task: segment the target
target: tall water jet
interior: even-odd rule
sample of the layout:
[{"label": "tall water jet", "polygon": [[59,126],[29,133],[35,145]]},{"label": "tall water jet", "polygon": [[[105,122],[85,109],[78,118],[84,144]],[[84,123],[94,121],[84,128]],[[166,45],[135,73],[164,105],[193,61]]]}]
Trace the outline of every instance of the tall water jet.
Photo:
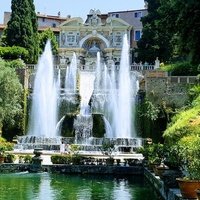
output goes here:
[{"label": "tall water jet", "polygon": [[45,49],[41,57],[38,62],[36,75],[34,85],[32,100],[31,114],[30,116],[28,130],[28,135],[40,136],[49,137],[55,137],[56,135],[57,112],[57,93],[56,82],[54,76],[53,59],[50,41],[48,41],[45,47]]},{"label": "tall water jet", "polygon": [[130,72],[129,53],[129,48],[127,36],[125,33],[123,40],[123,45],[121,55],[121,59],[119,73],[119,79],[117,105],[117,109],[115,113],[116,117],[115,125],[116,127],[116,137],[123,138],[129,138],[133,137],[131,128],[132,118],[132,108],[133,104],[131,100],[132,100],[132,96],[133,92],[131,86]]},{"label": "tall water jet", "polygon": [[116,124],[116,136],[122,138],[130,138],[132,137],[132,133],[131,126],[132,117],[131,112],[132,114],[132,108],[131,97],[133,92],[131,86],[130,76],[130,72],[129,67],[130,69],[129,58],[129,48],[127,36],[125,33],[123,40],[123,45],[122,49],[120,65],[119,76],[119,83],[117,107],[116,113],[117,119],[115,126]]},{"label": "tall water jet", "polygon": [[136,137],[136,135],[134,129],[134,116],[133,118],[135,103],[135,98],[137,91],[135,90],[137,90],[135,86],[137,84],[135,74],[130,75],[129,50],[128,39],[127,41],[127,36],[125,33],[123,40],[123,45],[122,49],[120,67],[119,71],[117,71],[115,67],[112,67],[109,78],[110,87],[109,88],[109,95],[110,95],[108,104],[109,104],[108,108],[109,114],[108,112],[107,117],[111,125],[113,134],[112,137],[115,138],[129,138]]}]

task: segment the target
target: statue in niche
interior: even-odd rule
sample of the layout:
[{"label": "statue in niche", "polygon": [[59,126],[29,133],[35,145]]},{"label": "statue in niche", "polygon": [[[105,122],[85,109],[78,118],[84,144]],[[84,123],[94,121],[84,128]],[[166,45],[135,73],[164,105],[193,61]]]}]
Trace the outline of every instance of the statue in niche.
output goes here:
[{"label": "statue in niche", "polygon": [[101,23],[101,19],[96,15],[100,15],[101,14],[100,10],[91,9],[89,14],[92,15],[90,19],[90,25],[97,26],[95,25],[100,25]]},{"label": "statue in niche", "polygon": [[111,32],[109,39],[110,43],[110,46],[114,45],[113,44],[113,36]]},{"label": "statue in niche", "polygon": [[61,40],[62,46],[64,46],[66,41],[66,36],[64,32],[63,32],[61,36]]},{"label": "statue in niche", "polygon": [[78,34],[76,36],[76,42],[78,45],[79,41],[80,38]]}]

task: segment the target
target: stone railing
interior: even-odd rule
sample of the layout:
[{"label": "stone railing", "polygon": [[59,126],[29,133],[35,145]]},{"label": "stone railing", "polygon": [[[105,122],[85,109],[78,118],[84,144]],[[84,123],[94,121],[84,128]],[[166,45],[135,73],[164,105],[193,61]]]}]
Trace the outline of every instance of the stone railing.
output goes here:
[{"label": "stone railing", "polygon": [[131,71],[136,71],[151,70],[155,70],[155,65],[148,65],[134,64],[135,65],[131,65],[130,68]]},{"label": "stone railing", "polygon": [[[136,64],[132,64],[134,65],[130,65],[130,71],[142,71],[155,70],[155,66],[153,65],[146,65]],[[82,66],[79,68],[80,70],[93,71],[95,70],[95,66],[83,66],[85,65]],[[36,70],[37,66],[37,65],[32,64],[28,64],[26,65],[28,69],[32,70]],[[66,65],[54,65],[54,68],[56,69],[60,69],[64,68],[63,69],[67,67]],[[109,70],[116,69],[114,70],[119,70],[119,66],[109,66],[108,68]]]},{"label": "stone railing", "polygon": [[195,83],[199,82],[199,77],[197,76],[169,76],[168,78],[168,82],[172,84],[174,83],[175,84],[180,84],[178,83],[182,84],[185,83],[190,84],[188,83],[192,84],[190,83]]}]

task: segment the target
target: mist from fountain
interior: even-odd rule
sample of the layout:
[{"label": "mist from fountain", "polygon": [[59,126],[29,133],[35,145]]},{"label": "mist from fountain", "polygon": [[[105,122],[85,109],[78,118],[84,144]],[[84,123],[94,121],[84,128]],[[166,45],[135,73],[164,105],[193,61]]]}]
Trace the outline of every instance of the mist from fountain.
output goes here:
[{"label": "mist from fountain", "polygon": [[97,58],[96,81],[94,95],[93,100],[99,102],[93,104],[93,111],[97,111],[103,114],[106,120],[104,120],[106,124],[110,123],[110,128],[106,128],[106,137],[111,138],[129,138],[136,137],[134,126],[134,114],[135,102],[136,94],[138,90],[138,85],[135,73],[130,74],[129,51],[129,47],[128,42],[127,35],[124,35],[120,66],[119,71],[114,64],[108,70],[107,66],[102,67],[100,61],[100,55],[101,54],[97,53]]},{"label": "mist from fountain", "polygon": [[[137,82],[135,73],[130,74],[129,67],[129,49],[127,35],[125,35],[123,41],[123,47],[121,57],[120,69],[118,70],[114,64],[109,68],[101,63],[99,51],[97,54],[97,60],[96,71],[94,72],[84,70],[79,72],[79,93],[81,97],[80,113],[76,118],[74,122],[75,136],[74,144],[85,144],[94,145],[93,143],[100,145],[100,138],[97,139],[92,137],[92,132],[93,121],[90,113],[102,113],[106,131],[106,137],[108,138],[115,139],[120,145],[137,145],[137,141],[133,138],[137,136],[135,133],[134,128],[131,124],[134,124],[134,117],[133,117],[135,102],[135,98],[138,88],[138,82]],[[38,64],[38,69],[36,75],[34,89],[29,129],[28,135],[33,135],[37,137],[58,137],[60,132],[58,130],[56,135],[56,128],[60,129],[64,120],[64,115],[57,124],[57,111],[59,95],[58,93],[61,84],[60,81],[60,69],[58,72],[58,78],[56,84],[54,78],[52,54],[51,50],[50,43],[47,43],[45,50]],[[65,85],[65,95],[66,101],[70,101],[70,94],[74,97],[77,93],[77,60],[74,52],[72,61],[70,65],[66,70]]]},{"label": "mist from fountain", "polygon": [[70,92],[71,93],[76,93],[77,85],[77,58],[75,53],[73,53],[73,55],[71,63],[69,67],[67,67],[66,71],[65,86],[66,94]]},{"label": "mist from fountain", "polygon": [[94,87],[94,83],[95,77],[93,73],[89,72],[83,72],[85,71],[81,72],[80,73],[80,87],[79,91],[81,98],[80,113],[82,116],[91,114],[90,113],[90,108],[89,104],[91,97],[93,93]]},{"label": "mist from fountain", "polygon": [[32,98],[32,103],[31,112],[29,120],[28,131],[27,135],[41,136],[48,137],[56,137],[57,112],[57,95],[58,97],[56,83],[54,76],[53,59],[50,40],[48,41],[45,47],[45,49],[41,57],[38,62],[36,75],[35,77],[33,93]]}]

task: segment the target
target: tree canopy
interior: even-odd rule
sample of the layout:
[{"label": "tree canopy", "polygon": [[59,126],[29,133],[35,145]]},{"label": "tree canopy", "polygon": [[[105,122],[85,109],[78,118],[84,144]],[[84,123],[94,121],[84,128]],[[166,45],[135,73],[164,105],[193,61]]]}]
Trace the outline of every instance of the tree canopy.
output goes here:
[{"label": "tree canopy", "polygon": [[14,125],[15,121],[15,116],[20,113],[22,112],[21,102],[23,98],[22,97],[22,93],[23,89],[18,77],[15,72],[15,69],[11,68],[8,63],[4,61],[0,58],[0,107],[0,132],[2,128],[4,123],[9,123],[10,125]]},{"label": "tree canopy", "polygon": [[56,55],[58,50],[58,44],[56,40],[55,36],[52,30],[48,29],[40,33],[39,34],[39,41],[40,53],[41,55],[44,50],[46,44],[49,39],[51,42],[51,46],[53,54]]},{"label": "tree canopy", "polygon": [[182,55],[186,55],[189,61],[195,64],[199,64],[200,62],[200,45],[199,47],[200,39],[200,2],[195,0],[161,0],[161,7],[159,8],[159,12],[162,16],[162,17],[159,24],[163,29],[175,38],[176,38],[176,45],[178,52]]},{"label": "tree canopy", "polygon": [[141,38],[138,42],[138,47],[135,52],[138,52],[138,60],[152,62],[157,56],[162,61],[166,62],[169,61],[180,61],[187,60],[194,64],[200,64],[200,45],[200,2],[195,0],[147,0],[148,4],[148,15],[142,18],[143,28],[143,33]]},{"label": "tree canopy", "polygon": [[136,59],[137,62],[143,61],[142,62],[154,63],[154,62],[157,56],[159,60],[164,61],[169,60],[171,56],[171,49],[170,36],[167,34],[163,34],[162,28],[156,23],[160,20],[161,16],[159,12],[158,14],[158,9],[161,5],[159,0],[148,0],[148,15],[144,17],[141,19],[143,26],[141,39],[139,40],[137,44],[138,48],[136,50],[137,54],[138,52],[138,56]]},{"label": "tree canopy", "polygon": [[5,35],[4,39],[3,44],[7,46],[18,46],[23,47],[27,49],[29,53],[28,59],[25,61],[31,63],[36,63],[38,59],[39,44],[38,35],[38,23],[34,5],[32,0],[12,0],[11,5],[12,12],[11,14],[11,18],[9,21],[5,30]]}]

